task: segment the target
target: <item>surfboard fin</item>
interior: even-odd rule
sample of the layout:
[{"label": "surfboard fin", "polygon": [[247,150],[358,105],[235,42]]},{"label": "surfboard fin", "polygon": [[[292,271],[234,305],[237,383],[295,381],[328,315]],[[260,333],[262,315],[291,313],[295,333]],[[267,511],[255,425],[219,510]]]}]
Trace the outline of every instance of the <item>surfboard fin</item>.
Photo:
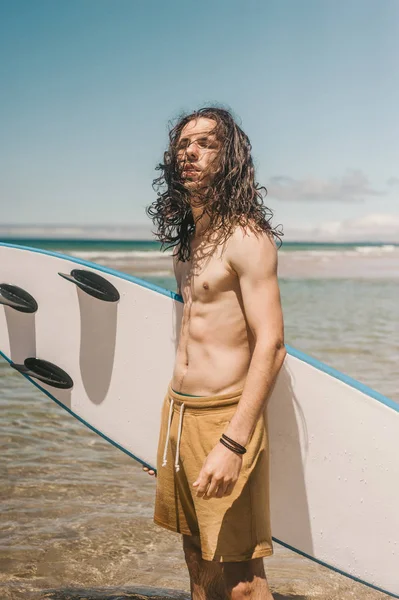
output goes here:
[{"label": "surfboard fin", "polygon": [[18,364],[11,362],[10,366],[22,374],[27,375],[51,386],[60,389],[71,389],[73,386],[73,380],[66,372],[56,365],[50,362],[33,357],[29,357],[24,360],[24,364]]},{"label": "surfboard fin", "polygon": [[78,269],[73,269],[70,274],[67,274],[59,272],[58,274],[65,279],[75,284],[86,293],[95,298],[108,302],[116,302],[120,299],[120,295],[117,289],[106,279],[96,273],[88,270]]},{"label": "surfboard fin", "polygon": [[35,299],[30,294],[20,287],[9,284],[3,283],[0,286],[0,304],[8,306],[20,312],[33,313],[37,311],[38,305]]}]

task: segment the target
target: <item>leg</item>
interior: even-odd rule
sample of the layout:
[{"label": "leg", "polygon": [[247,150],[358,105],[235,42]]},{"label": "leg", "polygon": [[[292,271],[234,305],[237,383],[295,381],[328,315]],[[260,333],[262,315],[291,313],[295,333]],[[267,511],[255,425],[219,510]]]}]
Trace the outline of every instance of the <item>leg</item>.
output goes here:
[{"label": "leg", "polygon": [[240,562],[231,562],[223,564],[223,570],[226,589],[227,594],[226,598],[230,600],[273,600],[267,581],[262,558],[257,558],[252,560]]},{"label": "leg", "polygon": [[192,600],[226,600],[225,586],[224,586],[222,566],[220,563],[202,560],[199,539],[197,536],[191,536],[183,535],[183,547],[190,578]]}]

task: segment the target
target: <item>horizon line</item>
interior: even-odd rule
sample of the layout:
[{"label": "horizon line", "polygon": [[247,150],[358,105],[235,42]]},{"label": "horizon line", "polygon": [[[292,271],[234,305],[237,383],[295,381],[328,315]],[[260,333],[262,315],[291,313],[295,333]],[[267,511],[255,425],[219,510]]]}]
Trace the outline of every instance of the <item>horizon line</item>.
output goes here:
[{"label": "horizon line", "polygon": [[[97,237],[61,237],[56,236],[50,237],[11,235],[4,236],[0,234],[0,242],[8,243],[12,240],[27,241],[54,242],[69,242],[73,241],[90,242],[152,242],[162,244],[159,240],[152,238],[127,238],[119,237],[115,238]],[[333,245],[344,245],[348,244],[359,245],[388,245],[399,246],[399,241],[359,239],[359,240],[348,239],[340,240],[290,239],[282,240],[282,244],[310,244]]]}]

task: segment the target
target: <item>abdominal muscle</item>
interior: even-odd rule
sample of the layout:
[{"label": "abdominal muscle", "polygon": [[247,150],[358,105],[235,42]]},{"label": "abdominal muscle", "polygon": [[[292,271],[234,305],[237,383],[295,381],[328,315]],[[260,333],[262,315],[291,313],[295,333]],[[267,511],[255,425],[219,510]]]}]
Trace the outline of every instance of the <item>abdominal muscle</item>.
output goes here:
[{"label": "abdominal muscle", "polygon": [[[247,374],[251,357],[251,338],[239,299],[238,281],[230,287],[223,281],[222,290],[217,290],[219,281],[212,281],[212,277],[208,277],[209,287],[206,291],[200,286],[197,294],[192,281],[182,289],[184,305],[179,341],[172,381],[172,388],[178,392],[201,396],[229,393],[243,388]],[[198,283],[202,284],[203,276]]]}]

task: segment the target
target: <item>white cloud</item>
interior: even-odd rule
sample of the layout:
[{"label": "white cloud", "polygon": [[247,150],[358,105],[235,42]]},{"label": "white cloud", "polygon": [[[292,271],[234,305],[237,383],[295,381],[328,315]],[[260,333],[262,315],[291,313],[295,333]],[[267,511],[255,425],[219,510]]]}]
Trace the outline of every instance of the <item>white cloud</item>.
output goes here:
[{"label": "white cloud", "polygon": [[270,178],[269,182],[266,186],[270,196],[280,200],[303,201],[326,201],[349,202],[359,202],[370,196],[382,196],[387,192],[374,189],[366,176],[361,170],[355,169],[348,169],[342,176],[328,180],[310,177],[301,180],[297,180],[285,175],[281,175]]}]

